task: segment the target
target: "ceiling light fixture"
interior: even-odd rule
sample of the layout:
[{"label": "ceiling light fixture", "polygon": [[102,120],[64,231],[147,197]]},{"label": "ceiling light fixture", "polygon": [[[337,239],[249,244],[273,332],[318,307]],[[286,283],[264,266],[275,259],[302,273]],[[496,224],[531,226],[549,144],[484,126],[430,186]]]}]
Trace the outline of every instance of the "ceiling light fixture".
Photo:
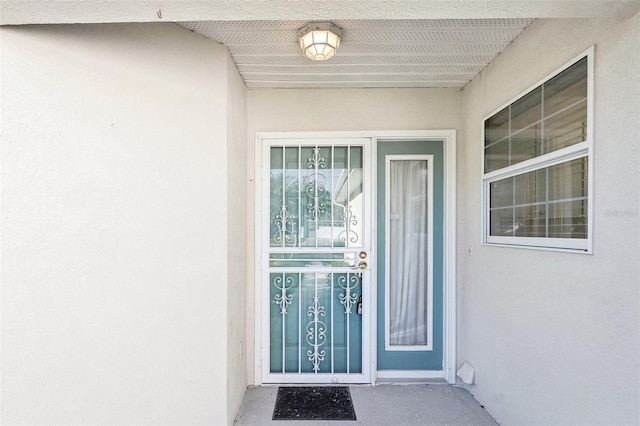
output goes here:
[{"label": "ceiling light fixture", "polygon": [[317,61],[321,61],[326,60],[334,56],[336,50],[339,46],[342,33],[342,29],[332,23],[326,22],[312,22],[299,30],[298,34],[300,42],[300,46],[306,56],[311,59]]}]

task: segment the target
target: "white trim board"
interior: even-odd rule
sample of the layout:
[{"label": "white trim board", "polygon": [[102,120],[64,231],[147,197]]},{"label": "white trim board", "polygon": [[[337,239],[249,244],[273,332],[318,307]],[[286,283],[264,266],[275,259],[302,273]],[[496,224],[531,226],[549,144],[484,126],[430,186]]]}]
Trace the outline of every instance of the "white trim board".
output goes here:
[{"label": "white trim board", "polygon": [[377,373],[377,382],[400,382],[410,380],[422,380],[445,379],[445,374],[443,370],[379,370]]},{"label": "white trim board", "polygon": [[[444,140],[444,164],[445,168],[444,179],[444,257],[443,274],[444,278],[443,301],[444,314],[443,323],[443,371],[404,372],[405,377],[395,377],[395,379],[444,379],[453,385],[456,381],[456,340],[457,336],[456,313],[457,309],[456,290],[456,130],[376,131],[363,131],[299,132],[257,132],[255,136],[255,227],[254,256],[255,280],[254,284],[255,296],[255,365],[254,384],[262,385],[262,328],[261,320],[262,310],[260,284],[262,257],[262,249],[259,237],[262,231],[263,193],[261,181],[263,157],[262,147],[264,139],[322,139],[363,137],[371,139],[371,158],[377,158],[377,141]],[[371,327],[368,346],[371,352],[370,360],[370,373],[369,383],[375,385],[378,378],[385,380],[388,373],[376,370],[377,339],[375,333],[375,327]],[[375,303],[370,303],[371,318],[376,318]],[[377,168],[372,167],[372,182],[376,182]],[[371,297],[376,297],[375,286],[372,286]],[[376,279],[375,270],[371,270],[373,283]],[[377,237],[377,231],[374,226],[373,237]],[[431,377],[419,377],[424,374]]]}]

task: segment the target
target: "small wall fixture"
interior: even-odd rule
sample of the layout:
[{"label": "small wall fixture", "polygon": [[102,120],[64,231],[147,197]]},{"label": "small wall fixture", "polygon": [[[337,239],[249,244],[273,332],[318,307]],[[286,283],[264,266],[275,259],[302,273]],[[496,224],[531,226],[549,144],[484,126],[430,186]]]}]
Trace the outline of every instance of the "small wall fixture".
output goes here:
[{"label": "small wall fixture", "polygon": [[312,22],[299,30],[298,34],[301,48],[307,57],[313,60],[319,61],[326,60],[334,56],[336,49],[339,47],[342,30],[333,23],[325,22]]}]

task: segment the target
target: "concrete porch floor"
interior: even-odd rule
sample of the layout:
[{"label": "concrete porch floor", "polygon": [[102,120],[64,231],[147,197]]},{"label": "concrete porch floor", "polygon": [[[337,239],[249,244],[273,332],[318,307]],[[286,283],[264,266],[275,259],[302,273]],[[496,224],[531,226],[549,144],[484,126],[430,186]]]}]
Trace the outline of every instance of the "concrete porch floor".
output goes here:
[{"label": "concrete porch floor", "polygon": [[245,396],[235,420],[234,425],[259,425],[278,424],[282,426],[306,425],[321,426],[333,426],[340,423],[352,425],[497,425],[496,421],[486,412],[466,389],[443,384],[426,384],[422,385],[391,385],[365,386],[349,386],[356,414],[357,421],[273,421],[272,416],[278,387],[274,386],[254,387],[247,389]]}]

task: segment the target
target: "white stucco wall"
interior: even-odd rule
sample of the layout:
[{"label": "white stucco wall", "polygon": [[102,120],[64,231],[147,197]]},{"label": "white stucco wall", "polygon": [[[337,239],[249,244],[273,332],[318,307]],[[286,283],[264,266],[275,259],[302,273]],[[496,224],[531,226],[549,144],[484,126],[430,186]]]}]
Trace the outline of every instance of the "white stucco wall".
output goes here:
[{"label": "white stucco wall", "polygon": [[[249,159],[254,165],[255,132],[385,130],[426,130],[459,129],[461,122],[460,116],[462,95],[459,89],[316,89],[312,90],[248,90],[248,116]],[[254,269],[255,265],[254,246],[254,229],[255,219],[254,212],[250,208],[247,222],[248,238],[247,263],[248,267],[247,312],[247,357],[248,379],[250,383],[254,381],[255,367],[255,343],[259,338],[254,334],[255,306]],[[249,167],[249,176],[248,205],[254,205],[254,184],[255,180],[254,167]]]},{"label": "white stucco wall", "polygon": [[247,181],[247,170],[251,163],[247,160],[246,126],[247,116],[246,88],[231,57],[227,53],[227,118],[228,122],[227,177],[227,226],[228,272],[227,311],[228,322],[227,349],[227,424],[232,424],[245,392],[247,384],[246,365],[246,344],[245,340],[246,324],[246,290],[247,286],[246,275],[247,263],[246,259],[247,241],[246,221],[248,207],[246,203]]},{"label": "white stucco wall", "polygon": [[[247,176],[226,166],[225,158],[245,155],[244,95],[225,48],[173,24],[126,24],[1,28],[2,89],[1,206],[2,424],[221,424],[236,413],[238,386],[243,387],[244,358],[221,349],[245,329],[242,321],[229,325],[227,293],[230,272],[236,281],[244,282],[243,244],[226,245],[232,199],[229,186],[242,185]],[[228,377],[234,384],[227,400]],[[227,95],[239,96],[237,101],[228,101]]]},{"label": "white stucco wall", "polygon": [[[254,185],[254,134],[261,131],[457,129],[458,133],[459,361],[469,361],[477,370],[477,384],[468,388],[502,423],[637,423],[640,378],[639,189],[640,16],[624,21],[538,21],[462,92],[452,89],[268,90],[246,92],[225,48],[172,24],[60,26],[1,28],[2,134],[0,183],[2,398],[0,423],[59,424],[217,424],[232,421],[248,380],[254,377],[253,223]],[[593,256],[488,247],[480,247],[480,130],[482,117],[595,43],[596,47],[595,234]]]},{"label": "white stucco wall", "polygon": [[[461,322],[459,361],[469,361],[477,370],[477,384],[467,387],[502,424],[638,424],[640,420],[640,272],[638,258],[640,250],[639,122],[640,112],[640,15],[626,20],[538,20],[463,91],[464,127],[459,140],[459,181],[461,194],[459,233],[459,281]],[[588,255],[480,246],[480,223],[481,125],[485,116],[595,43],[595,209],[594,254]],[[466,252],[473,245],[473,257]]]}]

